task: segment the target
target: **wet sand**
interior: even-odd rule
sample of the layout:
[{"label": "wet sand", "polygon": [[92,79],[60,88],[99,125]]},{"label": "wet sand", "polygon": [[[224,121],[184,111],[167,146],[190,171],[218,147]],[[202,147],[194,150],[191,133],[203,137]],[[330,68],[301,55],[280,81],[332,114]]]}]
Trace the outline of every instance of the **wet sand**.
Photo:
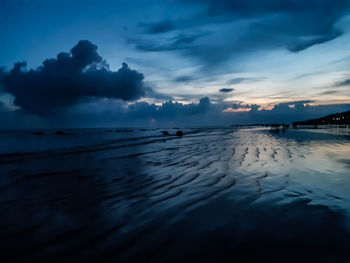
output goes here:
[{"label": "wet sand", "polygon": [[59,134],[53,131],[1,133],[0,168],[0,222],[1,262],[254,262],[350,262],[350,235],[349,231],[350,199],[350,137],[341,134],[308,130],[288,130],[284,133],[275,133],[267,129],[212,128],[208,129],[184,129],[184,136],[176,136],[176,130],[169,130],[169,135],[163,135],[162,130],[133,129],[123,130],[72,130]]}]

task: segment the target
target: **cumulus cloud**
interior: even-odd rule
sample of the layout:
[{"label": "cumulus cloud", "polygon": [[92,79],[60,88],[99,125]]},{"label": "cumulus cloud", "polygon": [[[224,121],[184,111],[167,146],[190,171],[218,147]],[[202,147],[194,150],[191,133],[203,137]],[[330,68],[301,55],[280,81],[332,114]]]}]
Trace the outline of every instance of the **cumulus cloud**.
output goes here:
[{"label": "cumulus cloud", "polygon": [[171,101],[166,102],[160,105],[150,104],[146,102],[137,102],[129,106],[123,114],[118,114],[124,116],[124,121],[133,120],[135,124],[143,120],[145,124],[150,119],[155,120],[158,125],[170,122],[180,126],[209,125],[223,125],[238,124],[236,125],[247,124],[286,123],[290,123],[294,121],[299,120],[321,117],[331,113],[345,111],[350,109],[350,104],[310,106],[311,100],[299,101],[292,101],[275,105],[271,110],[260,109],[260,105],[254,104],[246,104],[239,102],[228,104],[215,104],[211,103],[209,98],[206,97],[201,99],[198,103],[185,104]]},{"label": "cumulus cloud", "polygon": [[43,62],[42,66],[36,69],[32,69],[28,71],[24,70],[26,63],[24,62],[15,63],[13,67],[9,72],[5,72],[3,68],[0,71],[0,83],[3,87],[4,91],[14,95],[14,104],[20,107],[25,111],[41,115],[51,114],[57,109],[73,105],[89,98],[112,98],[127,101],[137,100],[145,95],[144,75],[134,70],[130,69],[126,63],[123,63],[121,68],[117,71],[110,70],[108,64],[97,52],[97,46],[86,40],[81,41],[68,52],[60,52],[55,59],[48,59]]},{"label": "cumulus cloud", "polygon": [[66,125],[73,127],[99,127],[116,126],[133,127],[131,126],[142,127],[152,125],[158,127],[168,126],[172,127],[176,126],[181,127],[185,126],[189,127],[213,124],[214,117],[221,114],[222,105],[215,105],[210,102],[209,98],[205,97],[198,102],[193,102],[188,104],[172,101],[168,101],[161,104],[156,104],[145,102],[135,102],[126,107],[122,101],[116,102],[110,99],[101,99],[98,101],[82,103],[74,106],[64,113],[60,115],[60,120],[61,126]]},{"label": "cumulus cloud", "polygon": [[[251,109],[252,107],[253,106],[248,104],[244,104],[241,102],[235,102],[237,103],[233,103],[229,106],[231,106],[231,108],[236,109]],[[258,105],[257,105],[258,107],[260,106]]]},{"label": "cumulus cloud", "polygon": [[308,119],[317,118],[336,112],[341,112],[350,110],[350,104],[326,105],[312,106],[302,102],[291,102],[279,104],[270,110],[263,109],[261,110],[259,105],[253,104],[246,104],[239,102],[229,104],[221,103],[212,103],[209,98],[205,97],[198,102],[187,104],[171,101],[165,102],[159,105],[145,102],[135,102],[126,107],[126,103],[120,100],[108,99],[100,99],[93,101],[87,101],[62,110],[59,115],[52,116],[49,119],[44,116],[33,115],[23,111],[0,111],[0,117],[2,121],[0,124],[0,128],[58,128],[67,127],[71,128],[82,127],[144,127],[148,126],[159,127],[187,127],[219,125],[225,126],[232,125],[257,124],[278,123],[290,123],[294,121],[300,121]]},{"label": "cumulus cloud", "polygon": [[225,110],[225,114],[217,117],[218,120],[236,125],[249,124],[260,124],[283,123],[290,123],[297,121],[317,118],[328,115],[335,112],[342,112],[350,110],[350,104],[341,104],[311,106],[302,102],[292,102],[292,104],[285,103],[277,104],[271,110],[263,109],[259,110],[260,105],[248,105],[240,103],[235,103],[229,106],[228,110]]},{"label": "cumulus cloud", "polygon": [[211,108],[211,103],[208,97],[203,97],[205,98],[200,99],[199,103],[184,104],[178,102],[168,101],[159,106],[153,104],[149,104],[145,102],[138,102],[130,106],[129,107],[129,112],[132,116],[137,117],[142,117],[161,118],[172,119],[175,117],[182,117],[190,115],[200,114],[204,114]]},{"label": "cumulus cloud", "polygon": [[[350,104],[334,105],[326,105],[314,106],[308,105],[305,101],[284,103],[278,104],[271,110],[261,110],[259,105],[253,104],[245,104],[241,102],[226,104],[215,104],[211,102],[209,98],[206,97],[201,99],[198,103],[185,104],[172,101],[168,101],[160,105],[152,104],[145,102],[136,102],[132,104],[127,108],[124,108],[119,105],[111,104],[107,108],[99,106],[91,107],[89,103],[84,107],[100,109],[99,113],[95,110],[89,114],[89,120],[93,119],[97,120],[105,125],[118,124],[124,126],[144,126],[151,125],[159,127],[162,126],[171,126],[186,127],[216,125],[221,125],[225,126],[230,125],[255,124],[280,123],[290,123],[294,121],[303,120],[321,117],[336,112],[340,112],[350,110]],[[84,118],[80,116],[76,118],[80,120]],[[82,110],[83,116],[86,111]]]},{"label": "cumulus cloud", "polygon": [[[295,102],[294,104],[290,104],[282,103],[274,106],[273,110],[266,110],[258,111],[257,117],[263,120],[269,119],[269,122],[282,123],[280,122],[290,123],[294,121],[298,121],[322,117],[336,112],[342,112],[346,111],[350,109],[350,105],[348,104],[321,105],[313,106],[300,102],[299,103]],[[290,107],[292,105],[295,107]]]}]

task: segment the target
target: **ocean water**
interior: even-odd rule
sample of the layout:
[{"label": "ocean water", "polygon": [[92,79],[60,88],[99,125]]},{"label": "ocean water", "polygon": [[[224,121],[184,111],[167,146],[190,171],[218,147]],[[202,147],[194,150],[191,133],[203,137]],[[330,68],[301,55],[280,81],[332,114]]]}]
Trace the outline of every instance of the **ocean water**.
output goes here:
[{"label": "ocean water", "polygon": [[350,262],[350,136],[346,130],[294,130],[278,131],[256,127],[252,128],[204,128],[183,129],[183,136],[176,136],[177,129],[168,129],[169,135],[162,135],[162,129],[79,129],[70,130],[14,131],[0,131],[0,262]]}]

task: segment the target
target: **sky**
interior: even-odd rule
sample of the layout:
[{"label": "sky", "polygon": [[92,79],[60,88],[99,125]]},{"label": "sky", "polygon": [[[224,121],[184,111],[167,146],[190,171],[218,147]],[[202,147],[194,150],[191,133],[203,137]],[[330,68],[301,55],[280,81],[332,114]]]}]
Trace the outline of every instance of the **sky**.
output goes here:
[{"label": "sky", "polygon": [[69,127],[222,125],[290,122],[319,117],[331,113],[350,110],[350,29],[350,1],[344,0],[138,0],[131,1],[120,0],[0,0],[0,106],[1,128]]}]

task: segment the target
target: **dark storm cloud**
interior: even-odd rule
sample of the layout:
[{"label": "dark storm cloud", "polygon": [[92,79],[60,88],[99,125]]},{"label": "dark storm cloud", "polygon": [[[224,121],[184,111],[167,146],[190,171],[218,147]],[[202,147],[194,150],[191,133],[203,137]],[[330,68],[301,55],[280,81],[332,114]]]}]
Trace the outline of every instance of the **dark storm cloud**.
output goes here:
[{"label": "dark storm cloud", "polygon": [[233,91],[235,89],[229,88],[223,88],[218,91],[224,93],[229,93]]},{"label": "dark storm cloud", "polygon": [[[335,25],[349,11],[349,0],[313,0],[309,1],[299,0],[245,0],[180,0],[176,1],[185,9],[190,8],[192,3],[202,8],[202,13],[199,12],[196,16],[173,20],[169,19],[155,23],[143,24],[146,34],[158,33],[157,39],[152,39],[156,42],[150,45],[140,45],[136,46],[139,50],[148,51],[159,51],[178,50],[186,56],[192,56],[204,62],[206,68],[215,67],[221,62],[228,60],[233,56],[237,56],[256,50],[279,48],[285,48],[292,52],[300,52],[312,46],[330,41],[342,35],[342,30]],[[159,43],[159,33],[169,33],[175,30],[182,33],[199,31],[209,25],[212,34],[210,38],[201,39],[194,44],[186,46],[176,45],[169,45],[165,46]]]},{"label": "dark storm cloud", "polygon": [[88,41],[79,41],[79,43],[71,49],[70,53],[64,52],[59,53],[56,59],[48,59],[44,61],[42,66],[34,70],[32,69],[28,71],[22,70],[26,66],[25,62],[16,63],[9,72],[0,71],[0,84],[4,87],[4,91],[10,93],[14,96],[14,104],[21,107],[25,111],[32,113],[45,115],[54,112],[56,109],[73,105],[79,102],[83,99],[92,98],[111,98],[124,100],[126,101],[135,100],[145,95],[144,78],[143,74],[129,68],[127,64],[123,63],[122,67],[117,71],[110,71],[107,64],[99,55],[97,51],[97,46]]}]

